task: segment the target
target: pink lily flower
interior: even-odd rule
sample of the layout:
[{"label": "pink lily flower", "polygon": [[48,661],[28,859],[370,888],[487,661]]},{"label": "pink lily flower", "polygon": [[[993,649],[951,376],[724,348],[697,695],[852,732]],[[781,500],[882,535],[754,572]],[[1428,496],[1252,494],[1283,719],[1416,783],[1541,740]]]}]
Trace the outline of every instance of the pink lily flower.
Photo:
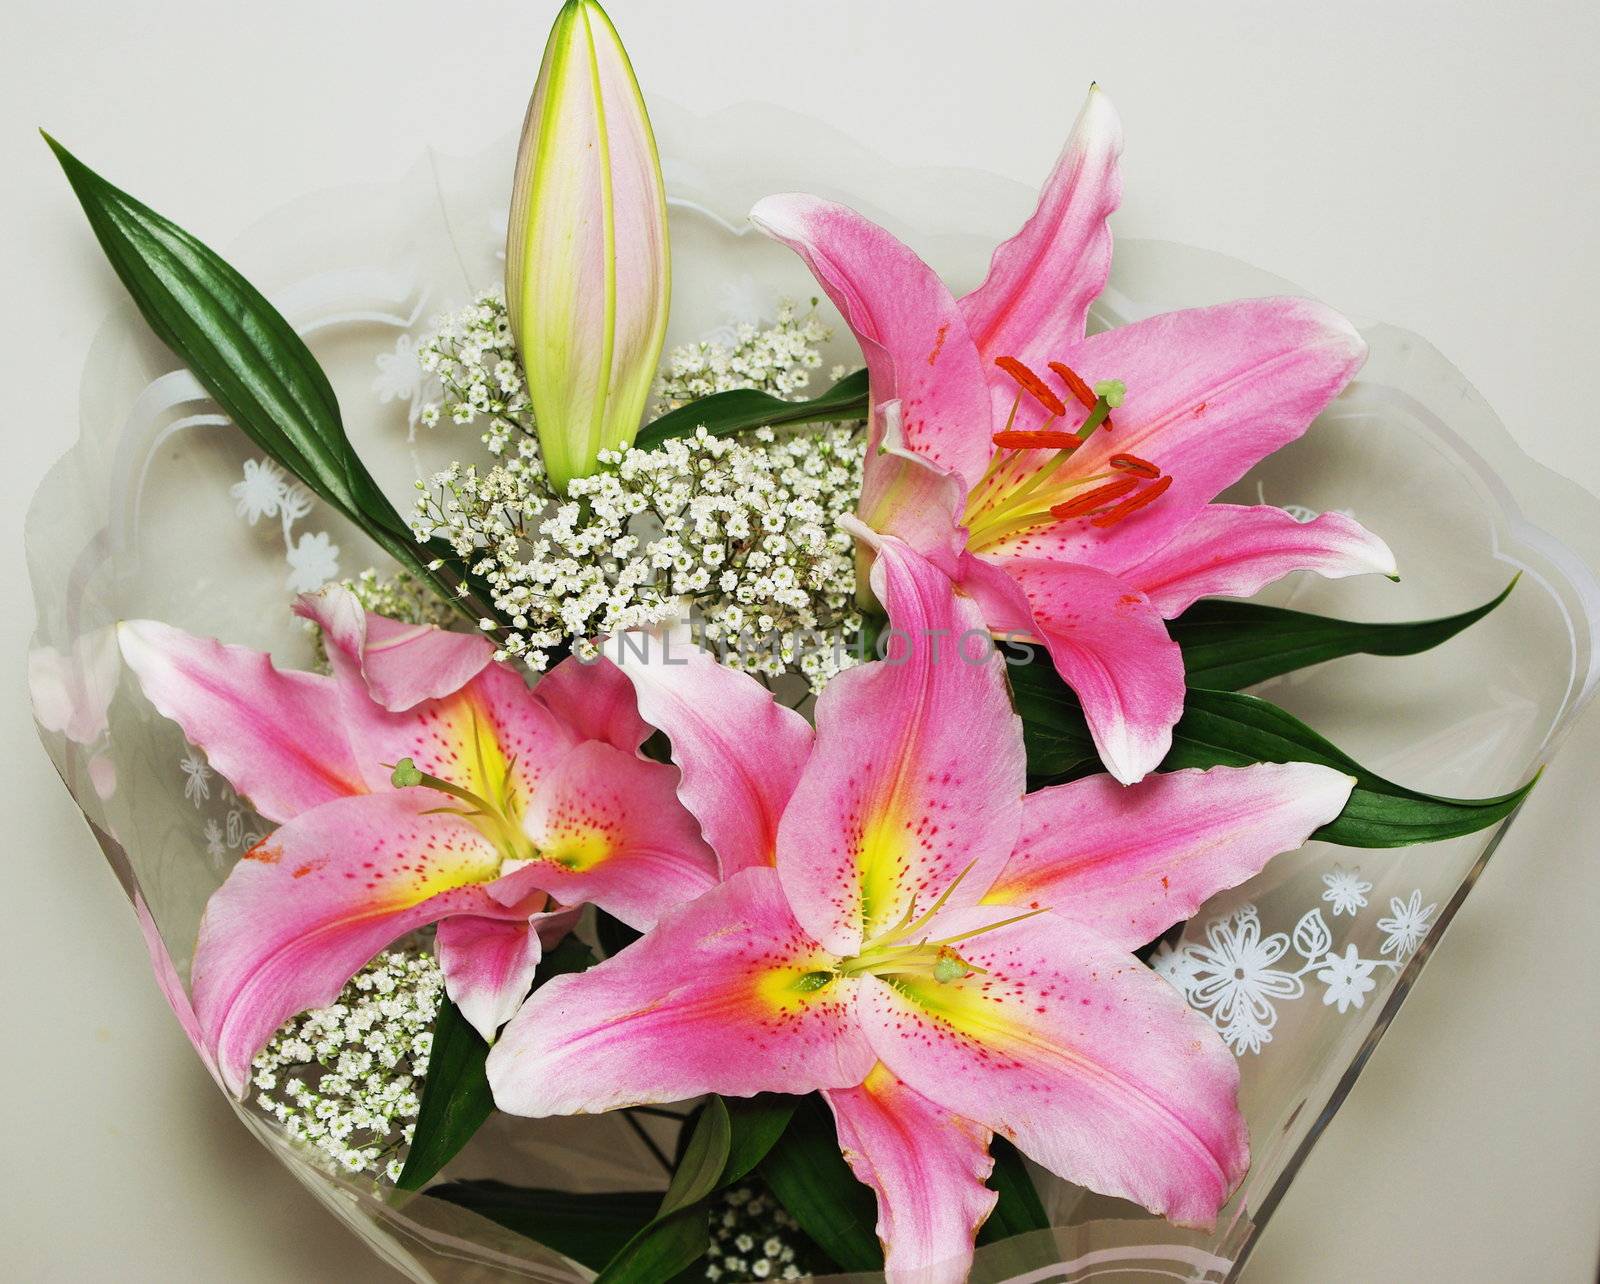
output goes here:
[{"label": "pink lily flower", "polygon": [[1112,255],[1107,218],[1120,202],[1121,125],[1104,94],[1093,89],[1029,222],[995,252],[984,284],[957,301],[928,265],[889,233],[842,205],[803,195],[773,195],[750,212],[755,225],[799,252],[854,332],[866,358],[874,405],[860,516],[874,530],[899,536],[940,566],[981,602],[992,630],[1040,639],[1079,698],[1105,767],[1125,784],[1138,780],[1163,759],[1183,703],[1183,664],[1163,624],[1202,595],[1247,596],[1293,570],[1308,569],[1330,576],[1396,570],[1388,546],[1349,518],[1331,512],[1303,525],[1278,508],[1210,503],[1260,459],[1298,437],[1363,364],[1365,343],[1343,316],[1299,297],[1258,299],[1166,314],[1085,338],[1088,307],[1105,285]]},{"label": "pink lily flower", "polygon": [[143,620],[120,625],[121,650],[148,698],[277,829],[242,858],[206,905],[193,967],[193,1005],[199,1036],[230,1090],[243,1094],[251,1061],[285,1020],[308,1008],[326,1006],[363,964],[404,933],[438,922],[436,945],[449,996],[483,1037],[492,1040],[526,994],[543,947],[568,931],[577,911],[560,908],[592,900],[637,929],[651,928],[665,909],[713,887],[719,872],[694,820],[675,797],[679,771],[637,754],[650,729],[638,716],[631,687],[616,671],[564,662],[531,691],[513,668],[495,662],[486,639],[400,623],[365,613],[347,590],[301,599],[296,610],[323,625],[333,676],[276,669],[269,656]]},{"label": "pink lily flower", "polygon": [[1248,1166],[1235,1060],[1214,1030],[1130,952],[1339,813],[1354,782],[1325,767],[1300,763],[1172,772],[1126,788],[1104,775],[1026,795],[1022,733],[978,606],[899,539],[882,538],[871,581],[907,648],[834,678],[817,701],[815,735],[751,678],[680,647],[618,653],[648,718],[667,732],[683,770],[682,795],[732,873],[710,893],[667,913],[639,942],[584,973],[550,980],[515,1015],[490,1053],[487,1069],[499,1108],[531,1117],[582,1113],[717,1094],[824,1092],[848,1163],[876,1194],[890,1280],[963,1280],[977,1231],[994,1206],[989,1141],[997,1131],[1055,1174],[1190,1224],[1211,1221]]}]

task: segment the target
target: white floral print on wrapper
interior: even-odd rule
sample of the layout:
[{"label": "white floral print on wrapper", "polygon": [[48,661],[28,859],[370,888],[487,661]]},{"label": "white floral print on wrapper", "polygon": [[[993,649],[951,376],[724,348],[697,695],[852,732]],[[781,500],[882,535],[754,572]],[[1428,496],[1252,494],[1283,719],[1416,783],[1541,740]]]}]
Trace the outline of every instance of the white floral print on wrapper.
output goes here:
[{"label": "white floral print on wrapper", "polygon": [[339,549],[324,532],[302,534],[286,555],[290,569],[285,583],[291,592],[314,592],[336,577],[339,569],[338,557]]},{"label": "white floral print on wrapper", "polygon": [[[1290,932],[1264,933],[1257,907],[1249,903],[1214,918],[1203,926],[1203,940],[1180,944],[1160,943],[1149,964],[1214,1025],[1236,1055],[1257,1054],[1272,1040],[1281,1004],[1304,996],[1308,977],[1321,985],[1321,1003],[1342,1014],[1363,1009],[1377,987],[1379,969],[1396,974],[1428,934],[1437,904],[1423,905],[1421,889],[1414,889],[1407,898],[1390,898],[1390,915],[1376,920],[1376,930],[1384,935],[1377,957],[1365,957],[1354,942],[1338,946],[1320,907],[1305,912]],[[1372,884],[1360,877],[1360,870],[1336,865],[1322,875],[1323,897],[1334,915],[1356,916],[1367,907]]]},{"label": "white floral print on wrapper", "polygon": [[1427,934],[1437,905],[1422,906],[1420,889],[1416,889],[1405,902],[1396,897],[1390,900],[1391,916],[1379,919],[1377,925],[1379,930],[1387,934],[1380,951],[1386,955],[1392,954],[1398,959],[1404,959],[1413,954]]},{"label": "white floral print on wrapper", "polygon": [[184,777],[184,795],[199,808],[204,800],[210,799],[211,790],[210,785],[211,769],[200,751],[190,746],[178,764]]},{"label": "white floral print on wrapper", "polygon": [[1255,906],[1246,906],[1234,913],[1212,921],[1206,928],[1206,944],[1186,947],[1195,963],[1186,988],[1191,1005],[1208,1014],[1233,1050],[1256,1052],[1269,1040],[1277,1018],[1276,999],[1293,999],[1303,993],[1303,982],[1297,974],[1273,967],[1289,949],[1289,938],[1282,932],[1263,937]]},{"label": "white floral print on wrapper", "polygon": [[1331,953],[1326,956],[1326,966],[1316,972],[1316,978],[1326,986],[1322,1001],[1326,1005],[1336,1005],[1341,1014],[1352,1006],[1359,1008],[1363,1005],[1366,995],[1375,989],[1376,983],[1371,976],[1378,963],[1360,958],[1355,944],[1349,944],[1343,955]]},{"label": "white floral print on wrapper", "polygon": [[1361,879],[1358,871],[1346,869],[1343,865],[1336,865],[1321,877],[1326,889],[1322,895],[1322,900],[1331,903],[1335,916],[1344,914],[1355,915],[1368,904],[1366,896],[1372,889],[1372,884]]},{"label": "white floral print on wrapper", "polygon": [[262,517],[276,517],[289,488],[284,470],[273,461],[264,458],[245,460],[243,467],[243,478],[229,489],[234,499],[237,514],[254,527]]},{"label": "white floral print on wrapper", "polygon": [[313,511],[315,500],[304,484],[290,480],[278,463],[266,458],[244,460],[242,479],[230,487],[237,514],[254,528],[263,517],[279,519],[287,566],[286,587],[290,592],[311,592],[338,577],[340,549],[325,532],[295,534],[294,527]]}]

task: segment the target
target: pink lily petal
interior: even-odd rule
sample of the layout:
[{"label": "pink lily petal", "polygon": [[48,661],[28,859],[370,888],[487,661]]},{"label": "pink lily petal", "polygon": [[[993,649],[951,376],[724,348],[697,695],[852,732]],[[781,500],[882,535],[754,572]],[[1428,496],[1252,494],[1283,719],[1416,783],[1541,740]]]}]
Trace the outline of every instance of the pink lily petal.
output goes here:
[{"label": "pink lily petal", "polygon": [[1105,93],[1093,86],[1039,199],[1036,210],[1015,237],[996,248],[985,282],[959,302],[994,388],[996,413],[1003,418],[1017,393],[1016,385],[992,367],[995,357],[1010,355],[1042,373],[1064,347],[1083,338],[1089,305],[1102,292],[1111,266],[1112,241],[1107,219],[1121,202],[1122,184],[1118,162],[1124,145],[1121,124]]},{"label": "pink lily petal", "polygon": [[1008,856],[1019,827],[1026,768],[1019,723],[1010,703],[1004,675],[975,602],[957,597],[949,579],[897,539],[880,536],[871,586],[888,611],[891,629],[887,660],[844,671],[828,684],[816,706],[817,743],[779,825],[778,868],[797,918],[818,941],[840,955],[856,954],[862,943],[894,925],[916,905],[925,911],[959,879],[950,904],[971,904],[984,894]]},{"label": "pink lily petal", "polygon": [[449,997],[469,1023],[487,1041],[493,1041],[500,1027],[513,1015],[530,990],[542,951],[541,939],[526,921],[502,920],[462,915],[440,921],[436,936],[436,951]]},{"label": "pink lily petal", "polygon": [[586,663],[573,656],[561,662],[539,679],[534,692],[539,700],[581,739],[599,740],[629,753],[635,753],[651,733],[651,727],[640,715],[632,684],[610,662],[603,660]]},{"label": "pink lily petal", "polygon": [[1204,507],[1167,545],[1121,575],[1149,596],[1164,618],[1174,618],[1204,596],[1250,597],[1271,582],[1297,571],[1312,571],[1332,579],[1371,572],[1392,577],[1398,573],[1395,558],[1385,542],[1352,519],[1331,511],[1302,524],[1279,507],[1211,504]]},{"label": "pink lily petal", "polygon": [[1309,762],[1184,770],[1148,776],[1139,783],[1124,787],[1103,774],[1031,793],[1024,800],[1024,825],[1015,852],[986,899],[986,903],[1046,909],[1087,926],[1109,942],[1130,950],[1151,941],[1168,927],[1191,916],[1213,894],[1248,880],[1275,855],[1300,847],[1314,830],[1339,815],[1354,785],[1353,777]]},{"label": "pink lily petal", "polygon": [[35,717],[42,726],[80,745],[90,745],[108,730],[108,710],[119,684],[120,672],[116,634],[110,627],[101,627],[76,636],[66,654],[49,645],[31,646],[27,656],[27,683]]},{"label": "pink lily petal", "polygon": [[666,733],[681,774],[677,795],[698,821],[726,876],[747,868],[773,864],[779,820],[813,744],[813,730],[802,715],[780,704],[756,679],[718,663],[708,652],[672,634],[629,632],[608,644],[623,675],[632,682],[643,718]]},{"label": "pink lily petal", "polygon": [[[435,945],[448,996],[479,1034],[492,1043],[500,1027],[512,1016],[530,991],[544,946],[556,944],[575,924],[579,909],[530,913],[528,917],[503,919],[464,915],[444,919],[438,924]],[[538,894],[532,900],[541,905],[546,898]]]},{"label": "pink lily petal", "polygon": [[678,771],[671,766],[644,760],[599,741],[588,741],[566,754],[528,799],[523,824],[540,856],[527,876],[565,904],[591,901],[636,929],[649,930],[666,911],[707,891],[718,881],[717,861],[694,819],[677,800]]},{"label": "pink lily petal", "polygon": [[[909,447],[972,485],[983,474],[992,452],[989,395],[978,355],[959,307],[932,269],[890,233],[843,205],[800,194],[768,196],[751,209],[750,219],[759,229],[797,251],[839,310],[863,349],[875,404],[896,400],[902,404],[904,438]],[[875,423],[868,456],[882,435],[882,423]]]},{"label": "pink lily petal", "polygon": [[433,625],[407,624],[365,611],[353,591],[338,585],[299,597],[294,604],[295,613],[321,626],[330,661],[337,672],[344,664],[361,676],[373,701],[391,712],[402,712],[425,700],[453,694],[491,663],[494,647],[483,636],[447,631]]},{"label": "pink lily petal", "polygon": [[835,1117],[841,1149],[855,1176],[874,1190],[878,1201],[877,1235],[885,1250],[885,1274],[890,1284],[963,1284],[971,1267],[976,1233],[993,1210],[999,1194],[984,1185],[993,1167],[990,1130],[938,1105],[903,1083],[880,1062],[859,1087],[827,1091],[823,1095]]},{"label": "pink lily petal", "polygon": [[210,763],[266,819],[282,822],[322,803],[367,791],[363,765],[348,741],[335,680],[314,674],[278,670],[267,654],[192,635],[160,622],[144,620],[121,623],[117,632],[123,655],[155,709],[179,725],[190,742],[204,751]]},{"label": "pink lily petal", "polygon": [[1044,643],[1056,670],[1077,695],[1102,762],[1116,779],[1131,784],[1156,768],[1171,747],[1171,730],[1183,712],[1184,670],[1181,652],[1151,602],[1129,584],[1092,567],[1065,562],[1012,559],[1002,566],[968,555],[962,586],[980,602],[987,623],[999,633],[1020,637],[1033,635]]},{"label": "pink lily petal", "polygon": [[564,724],[508,665],[491,663],[456,694],[424,702],[401,714],[385,713],[367,700],[360,685],[341,683],[341,706],[356,753],[371,789],[387,790],[393,765],[409,756],[421,771],[446,779],[484,798],[497,798],[509,790],[524,799],[537,791],[541,779],[561,756],[579,741],[577,733]]},{"label": "pink lily petal", "polygon": [[135,889],[133,901],[141,932],[158,986],[185,1034],[193,1046],[211,1077],[222,1087],[222,1082],[215,1061],[204,1039],[190,999],[152,915],[141,893]]},{"label": "pink lily petal", "polygon": [[965,501],[965,488],[960,477],[907,447],[904,439],[901,403],[893,400],[878,407],[883,429],[878,448],[869,448],[864,464],[863,486],[858,508],[861,519],[870,529],[899,537],[950,577],[956,577],[967,534],[959,521]]},{"label": "pink lily petal", "polygon": [[1360,368],[1367,345],[1344,317],[1314,300],[1267,297],[1163,314],[1088,337],[1061,352],[1058,358],[1090,383],[1117,378],[1126,384],[1126,398],[1114,414],[1114,429],[1097,431],[1072,457],[1073,475],[1088,476],[1104,472],[1112,455],[1128,453],[1148,461],[1174,479],[1162,498],[1111,527],[1098,527],[1081,518],[1017,537],[1006,546],[1014,555],[1079,560],[1118,573],[1151,555],[1175,537],[1203,506],[1260,460],[1298,437]]},{"label": "pink lily petal", "polygon": [[534,993],[509,1023],[488,1056],[487,1072],[499,1108],[527,1117],[597,1112],[630,1105],[683,1100],[709,1091],[734,1096],[851,1087],[864,1079],[875,1059],[850,1012],[848,981],[816,987],[805,979],[835,962],[807,936],[790,911],[775,871],[753,867],[736,874],[698,899],[669,912],[652,933],[587,972],[553,978]]},{"label": "pink lily petal", "polygon": [[454,914],[515,918],[520,911],[500,905],[482,885],[499,874],[500,856],[475,828],[456,816],[434,812],[440,799],[430,791],[415,789],[337,799],[292,819],[246,854],[206,905],[193,970],[194,1005],[207,1045],[213,1048],[226,1085],[242,1094],[253,1058],[285,1020],[299,1012],[331,1003],[348,980],[378,952],[405,933]]},{"label": "pink lily petal", "polygon": [[[965,962],[987,971],[949,982],[917,977],[865,981],[856,993],[856,1009],[879,1057],[899,1078],[939,1105],[1005,1135],[1035,1161],[1064,1178],[1098,1192],[1130,1199],[1183,1225],[1209,1225],[1246,1170],[1249,1144],[1237,1102],[1239,1067],[1216,1032],[1173,987],[1130,955],[1081,924],[1046,913],[963,940],[956,946]],[[936,928],[940,938],[992,924],[1010,910],[984,907],[941,915]]]}]

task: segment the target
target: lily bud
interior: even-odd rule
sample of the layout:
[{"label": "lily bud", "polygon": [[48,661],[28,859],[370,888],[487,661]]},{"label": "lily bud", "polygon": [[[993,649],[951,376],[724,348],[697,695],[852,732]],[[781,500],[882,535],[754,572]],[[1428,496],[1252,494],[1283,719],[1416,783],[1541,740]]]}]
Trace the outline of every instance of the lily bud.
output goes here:
[{"label": "lily bud", "polygon": [[610,20],[595,0],[567,0],[553,26],[523,128],[508,229],[506,292],[510,321],[527,376],[545,466],[556,488],[593,471],[601,449],[625,449],[635,437],[658,365],[667,323],[670,275],[665,193],[652,129],[629,60]]}]

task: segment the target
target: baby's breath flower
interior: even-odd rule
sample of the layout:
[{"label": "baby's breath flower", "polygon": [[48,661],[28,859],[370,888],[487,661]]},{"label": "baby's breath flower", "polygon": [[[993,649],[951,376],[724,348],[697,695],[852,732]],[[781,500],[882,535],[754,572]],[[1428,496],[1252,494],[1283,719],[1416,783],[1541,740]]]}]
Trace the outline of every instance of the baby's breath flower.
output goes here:
[{"label": "baby's breath flower", "polygon": [[493,455],[517,458],[543,472],[537,451],[532,408],[516,353],[503,298],[497,290],[482,293],[466,309],[434,320],[435,329],[417,347],[419,363],[434,382],[435,399],[422,403],[418,419],[426,427],[435,427],[446,414],[454,424],[465,426],[487,419],[482,439]]},{"label": "baby's breath flower", "polygon": [[749,1187],[737,1187],[725,1192],[711,1210],[711,1242],[706,1252],[704,1279],[722,1284],[736,1284],[751,1280],[789,1280],[812,1274],[819,1267],[818,1255],[794,1218],[768,1193]]},{"label": "baby's breath flower", "polygon": [[442,992],[442,973],[431,955],[412,950],[386,951],[355,976],[330,1007],[304,1013],[284,1026],[252,1064],[257,1107],[284,1126],[286,1134],[340,1171],[393,1181],[399,1175],[420,1106],[420,1087],[428,1067],[432,1028]]},{"label": "baby's breath flower", "polygon": [[801,317],[793,300],[780,302],[773,326],[759,329],[749,324],[736,327],[731,345],[707,341],[679,346],[668,354],[666,366],[656,388],[660,411],[671,410],[714,393],[752,387],[791,400],[809,384],[810,372],[823,363],[819,347],[830,335],[812,310]]},{"label": "baby's breath flower", "polygon": [[[707,641],[737,667],[771,677],[798,668],[816,689],[848,662],[861,622],[855,603],[853,542],[838,524],[859,496],[864,442],[859,424],[784,429],[760,428],[737,439],[715,438],[703,428],[651,450],[602,451],[597,470],[556,495],[543,474],[529,426],[514,453],[490,440],[501,460],[484,471],[458,463],[422,483],[413,526],[419,538],[440,540],[485,585],[499,620],[483,622],[501,657],[543,669],[550,648],[564,642],[585,659],[594,654],[589,638],[674,621],[692,607]],[[805,386],[828,331],[815,319],[784,303],[772,328],[740,327],[731,346],[704,343],[674,350],[658,391],[664,409],[729,388],[755,387],[789,397]],[[447,338],[425,338],[418,351],[459,386],[469,367],[500,383],[521,381],[510,347],[493,347],[470,314],[454,318]],[[503,307],[491,294],[477,305],[498,318]]]}]

